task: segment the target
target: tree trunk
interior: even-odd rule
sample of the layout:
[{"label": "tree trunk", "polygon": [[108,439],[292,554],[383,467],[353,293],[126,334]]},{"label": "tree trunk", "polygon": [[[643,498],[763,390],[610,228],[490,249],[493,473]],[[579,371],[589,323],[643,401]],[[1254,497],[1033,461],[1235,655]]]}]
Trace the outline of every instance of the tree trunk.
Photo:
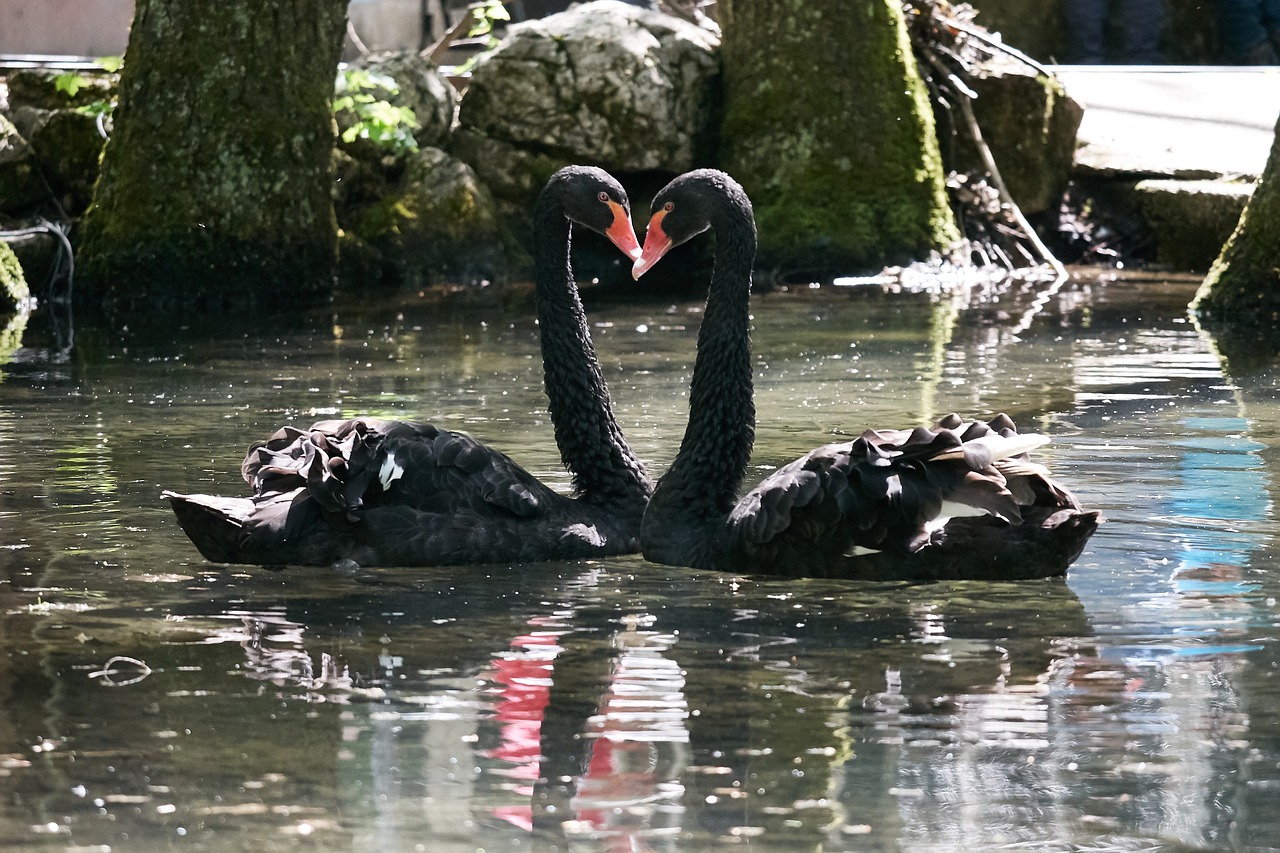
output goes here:
[{"label": "tree trunk", "polygon": [[1274,329],[1280,319],[1280,122],[1278,120],[1275,137],[1266,166],[1242,214],[1234,232],[1225,245],[1195,297],[1191,307],[1204,318]]},{"label": "tree trunk", "polygon": [[765,261],[847,271],[919,259],[959,238],[947,200],[931,109],[910,48],[899,0],[720,0],[726,115],[723,127],[722,162],[752,196],[760,233],[760,251]]},{"label": "tree trunk", "polygon": [[332,200],[334,122],[331,104],[345,21],[346,0],[293,0],[264,4],[256,0],[138,0],[122,77],[112,136],[105,148],[93,204],[86,216],[79,262],[78,302],[119,307],[265,304],[330,288],[335,264],[336,226]]}]

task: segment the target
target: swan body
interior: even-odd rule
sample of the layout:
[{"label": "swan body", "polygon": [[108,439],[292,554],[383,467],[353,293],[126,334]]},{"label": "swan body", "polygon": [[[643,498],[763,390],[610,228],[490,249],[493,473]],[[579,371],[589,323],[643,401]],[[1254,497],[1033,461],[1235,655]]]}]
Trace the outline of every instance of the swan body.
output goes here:
[{"label": "swan body", "polygon": [[586,502],[557,493],[502,453],[462,433],[441,429],[430,424],[360,418],[317,422],[305,430],[287,426],[251,448],[241,469],[254,494],[250,499],[167,493],[182,526],[207,560],[220,563],[324,565],[347,559],[362,565],[399,566],[572,559],[637,550],[637,514],[617,512],[611,504]]},{"label": "swan body", "polygon": [[420,566],[570,559],[638,551],[640,521],[653,484],[617,425],[569,264],[571,221],[606,235],[631,259],[639,254],[625,191],[598,168],[566,167],[551,178],[534,208],[535,284],[548,406],[562,460],[572,475],[573,495],[559,494],[502,453],[466,435],[429,424],[361,418],[317,422],[305,430],[287,426],[250,448],[241,471],[253,494],[245,499],[164,491],[184,531],[207,560],[224,563],[325,565],[350,560],[363,565]]},{"label": "swan body", "polygon": [[1063,575],[1098,525],[1098,513],[1087,511],[1028,454],[1049,440],[1044,436],[1020,432],[1006,415],[971,422],[949,414],[931,429],[867,430],[856,440],[819,447],[774,472],[739,499],[754,437],[748,303],[756,240],[751,204],[741,187],[721,171],[700,170],[678,177],[655,197],[643,252],[632,270],[637,279],[671,248],[709,229],[716,234],[715,260],[690,391],[690,420],[675,461],[659,481],[643,519],[640,538],[643,555],[654,562],[745,573],[866,579],[1024,579]]}]

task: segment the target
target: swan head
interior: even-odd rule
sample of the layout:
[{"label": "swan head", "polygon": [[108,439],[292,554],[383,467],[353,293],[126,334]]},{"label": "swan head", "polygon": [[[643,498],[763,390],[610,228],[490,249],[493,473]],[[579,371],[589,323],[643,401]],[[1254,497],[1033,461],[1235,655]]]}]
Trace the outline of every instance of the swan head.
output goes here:
[{"label": "swan head", "polygon": [[630,215],[629,201],[626,192],[616,179],[600,168],[587,166],[568,166],[556,172],[548,182],[544,193],[549,193],[558,199],[566,215],[570,220],[605,236],[632,261],[640,256],[641,250]]},{"label": "swan head", "polygon": [[652,214],[647,227],[643,249],[634,262],[632,273],[634,279],[638,279],[669,251],[707,230],[719,226],[726,216],[741,211],[754,231],[754,223],[750,203],[743,188],[729,175],[715,169],[700,169],[683,174],[672,181],[656,195],[652,203]]}]

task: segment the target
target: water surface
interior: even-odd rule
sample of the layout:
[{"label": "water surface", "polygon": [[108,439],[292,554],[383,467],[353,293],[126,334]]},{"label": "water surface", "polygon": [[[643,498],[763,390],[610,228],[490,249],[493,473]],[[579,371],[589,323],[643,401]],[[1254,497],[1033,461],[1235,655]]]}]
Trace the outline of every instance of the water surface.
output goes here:
[{"label": "water surface", "polygon": [[[361,414],[434,420],[498,445],[538,475],[566,487],[544,408],[536,327],[527,306],[439,305],[418,297],[339,306],[290,322],[234,324],[213,317],[175,329],[79,330],[70,360],[52,358],[37,322],[0,384],[0,845],[17,850],[703,851],[708,850],[1280,850],[1280,613],[1272,499],[1280,469],[1276,370],[1266,358],[1237,375],[1184,314],[1193,283],[1081,280],[1052,296],[1034,317],[1014,298],[964,309],[928,296],[826,290],[761,296],[753,304],[759,428],[752,478],[818,444],[874,426],[910,426],[949,412],[1010,415],[1055,439],[1042,454],[1058,476],[1108,519],[1065,581],[909,585],[752,578],[650,565],[637,556],[579,563],[405,570],[223,567],[203,562],[158,497],[161,488],[243,495],[238,469],[246,445],[287,423]],[[699,305],[683,302],[591,305],[596,339],[620,418],[639,453],[660,472],[682,435]]]}]

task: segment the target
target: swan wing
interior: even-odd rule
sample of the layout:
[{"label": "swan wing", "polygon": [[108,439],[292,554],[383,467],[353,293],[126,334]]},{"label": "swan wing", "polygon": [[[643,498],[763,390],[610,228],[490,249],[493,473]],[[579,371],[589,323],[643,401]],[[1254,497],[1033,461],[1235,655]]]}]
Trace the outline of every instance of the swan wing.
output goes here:
[{"label": "swan wing", "polygon": [[305,488],[325,510],[355,515],[368,506],[402,505],[419,511],[446,515],[456,513],[505,513],[524,518],[536,516],[552,491],[507,456],[465,434],[441,429],[431,424],[361,419],[318,422],[305,431],[288,426],[249,450],[241,470],[257,496]]},{"label": "swan wing", "polygon": [[[1016,476],[1022,491],[1035,491],[1027,476],[1039,476],[1040,469],[1024,457],[1027,450],[1044,444],[1043,436],[1017,434],[1008,420],[962,422],[958,418],[942,420],[934,429],[870,430],[854,441],[820,447],[774,472],[740,500],[728,519],[725,532],[733,551],[758,563],[762,552],[786,560],[800,560],[803,556],[850,557],[876,552],[914,553],[931,543],[952,517],[992,516],[1013,525],[1021,521],[1021,506],[1001,468]],[[1008,436],[992,426],[1004,427],[1008,421]]]}]

